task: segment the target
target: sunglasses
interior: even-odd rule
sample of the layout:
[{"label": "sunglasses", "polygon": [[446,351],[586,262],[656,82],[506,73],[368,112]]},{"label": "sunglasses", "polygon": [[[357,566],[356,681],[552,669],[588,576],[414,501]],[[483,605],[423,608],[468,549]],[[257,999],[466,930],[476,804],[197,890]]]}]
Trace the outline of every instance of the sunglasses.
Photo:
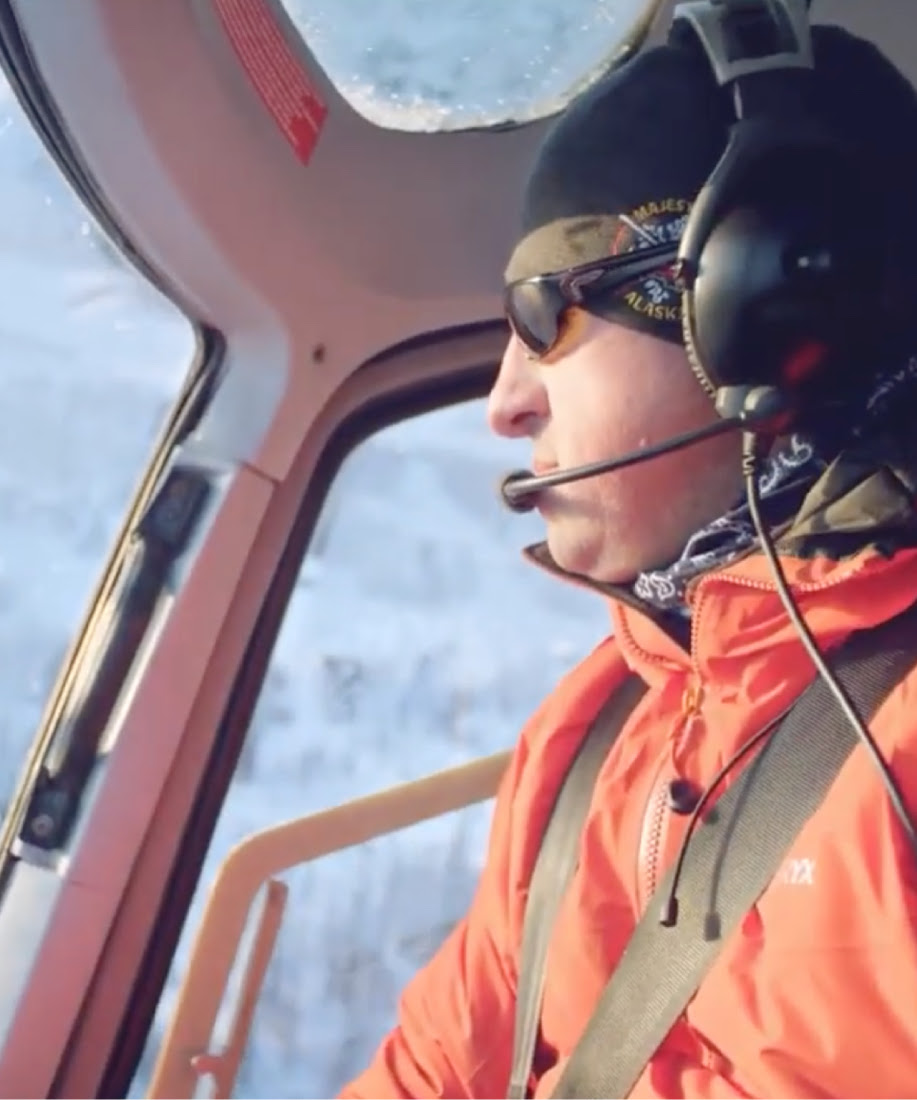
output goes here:
[{"label": "sunglasses", "polygon": [[676,262],[679,244],[670,242],[650,246],[619,256],[614,256],[549,274],[518,280],[507,285],[504,291],[504,312],[513,332],[534,358],[542,358],[556,346],[563,333],[563,319],[571,307],[587,308],[591,299],[610,296]]}]

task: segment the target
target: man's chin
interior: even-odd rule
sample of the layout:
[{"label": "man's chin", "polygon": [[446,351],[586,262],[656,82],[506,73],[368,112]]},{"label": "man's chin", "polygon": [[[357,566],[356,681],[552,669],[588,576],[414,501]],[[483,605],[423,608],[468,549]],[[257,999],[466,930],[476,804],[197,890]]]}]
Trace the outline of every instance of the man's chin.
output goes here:
[{"label": "man's chin", "polygon": [[547,528],[547,546],[556,565],[566,572],[580,576],[597,583],[605,584],[628,585],[634,582],[639,574],[631,562],[622,561],[619,556],[602,553],[605,549],[600,539],[576,538],[573,532],[565,524],[549,522]]},{"label": "man's chin", "polygon": [[596,568],[600,556],[598,547],[593,541],[575,537],[575,533],[570,530],[570,525],[558,521],[552,522],[547,523],[547,544],[553,561],[564,571],[594,579],[591,572]]}]

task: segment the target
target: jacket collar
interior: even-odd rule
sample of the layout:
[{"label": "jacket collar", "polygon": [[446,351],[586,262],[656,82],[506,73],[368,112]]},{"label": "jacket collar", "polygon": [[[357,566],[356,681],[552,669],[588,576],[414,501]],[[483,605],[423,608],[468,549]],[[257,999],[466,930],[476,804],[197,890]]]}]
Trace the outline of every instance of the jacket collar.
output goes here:
[{"label": "jacket collar", "polygon": [[[821,643],[829,645],[834,633],[883,621],[912,602],[917,594],[917,513],[913,504],[917,485],[917,443],[900,437],[878,438],[841,453],[815,482],[794,517],[773,533],[785,573]],[[614,633],[629,664],[650,682],[676,668],[705,672],[703,667],[726,660],[731,655],[749,657],[753,638],[763,651],[777,644],[797,645],[803,652],[781,603],[765,556],[756,548],[692,581],[685,596],[689,616],[662,611],[636,596],[631,586],[602,583],[562,569],[552,558],[545,542],[525,549],[525,558],[561,579],[596,592],[610,601]]]}]

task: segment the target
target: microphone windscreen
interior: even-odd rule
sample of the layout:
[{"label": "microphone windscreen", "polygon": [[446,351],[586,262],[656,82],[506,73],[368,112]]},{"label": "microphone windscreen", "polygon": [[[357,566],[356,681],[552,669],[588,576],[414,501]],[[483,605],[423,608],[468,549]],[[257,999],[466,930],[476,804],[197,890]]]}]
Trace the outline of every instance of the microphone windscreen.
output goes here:
[{"label": "microphone windscreen", "polygon": [[499,494],[502,503],[511,510],[518,513],[530,512],[534,507],[537,493],[523,489],[515,483],[534,477],[531,471],[525,470],[515,470],[504,476],[499,483]]}]

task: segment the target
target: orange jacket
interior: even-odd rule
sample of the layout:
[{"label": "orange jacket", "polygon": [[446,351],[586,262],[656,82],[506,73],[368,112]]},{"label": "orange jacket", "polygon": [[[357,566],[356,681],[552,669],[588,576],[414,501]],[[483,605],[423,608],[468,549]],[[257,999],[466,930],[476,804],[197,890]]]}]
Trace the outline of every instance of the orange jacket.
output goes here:
[{"label": "orange jacket", "polygon": [[[583,836],[579,868],[561,908],[549,956],[541,1035],[533,1083],[534,1096],[549,1096],[641,911],[684,836],[688,817],[669,808],[669,784],[678,777],[703,788],[746,739],[780,715],[812,679],[815,672],[778,599],[764,558],[756,554],[701,578],[691,588],[692,634],[690,653],[645,614],[621,603],[613,604],[614,634],[567,676],[526,726],[497,800],[488,860],[469,912],[402,996],[399,1025],[386,1037],[371,1067],[341,1093],[345,1097],[504,1097],[511,1059],[518,952],[528,878],[553,795],[592,717],[630,666],[650,684],[601,770]],[[858,746],[819,810],[797,839],[783,868],[725,947],[683,1016],[647,1067],[631,1095],[637,1097],[915,1096],[917,1086],[917,854],[909,850],[874,766]],[[784,558],[794,593],[823,650],[839,644],[850,631],[887,620],[917,599],[917,549],[904,549],[890,557],[868,547],[844,560]],[[889,696],[871,727],[912,813],[917,813],[917,679],[914,672]]]}]

